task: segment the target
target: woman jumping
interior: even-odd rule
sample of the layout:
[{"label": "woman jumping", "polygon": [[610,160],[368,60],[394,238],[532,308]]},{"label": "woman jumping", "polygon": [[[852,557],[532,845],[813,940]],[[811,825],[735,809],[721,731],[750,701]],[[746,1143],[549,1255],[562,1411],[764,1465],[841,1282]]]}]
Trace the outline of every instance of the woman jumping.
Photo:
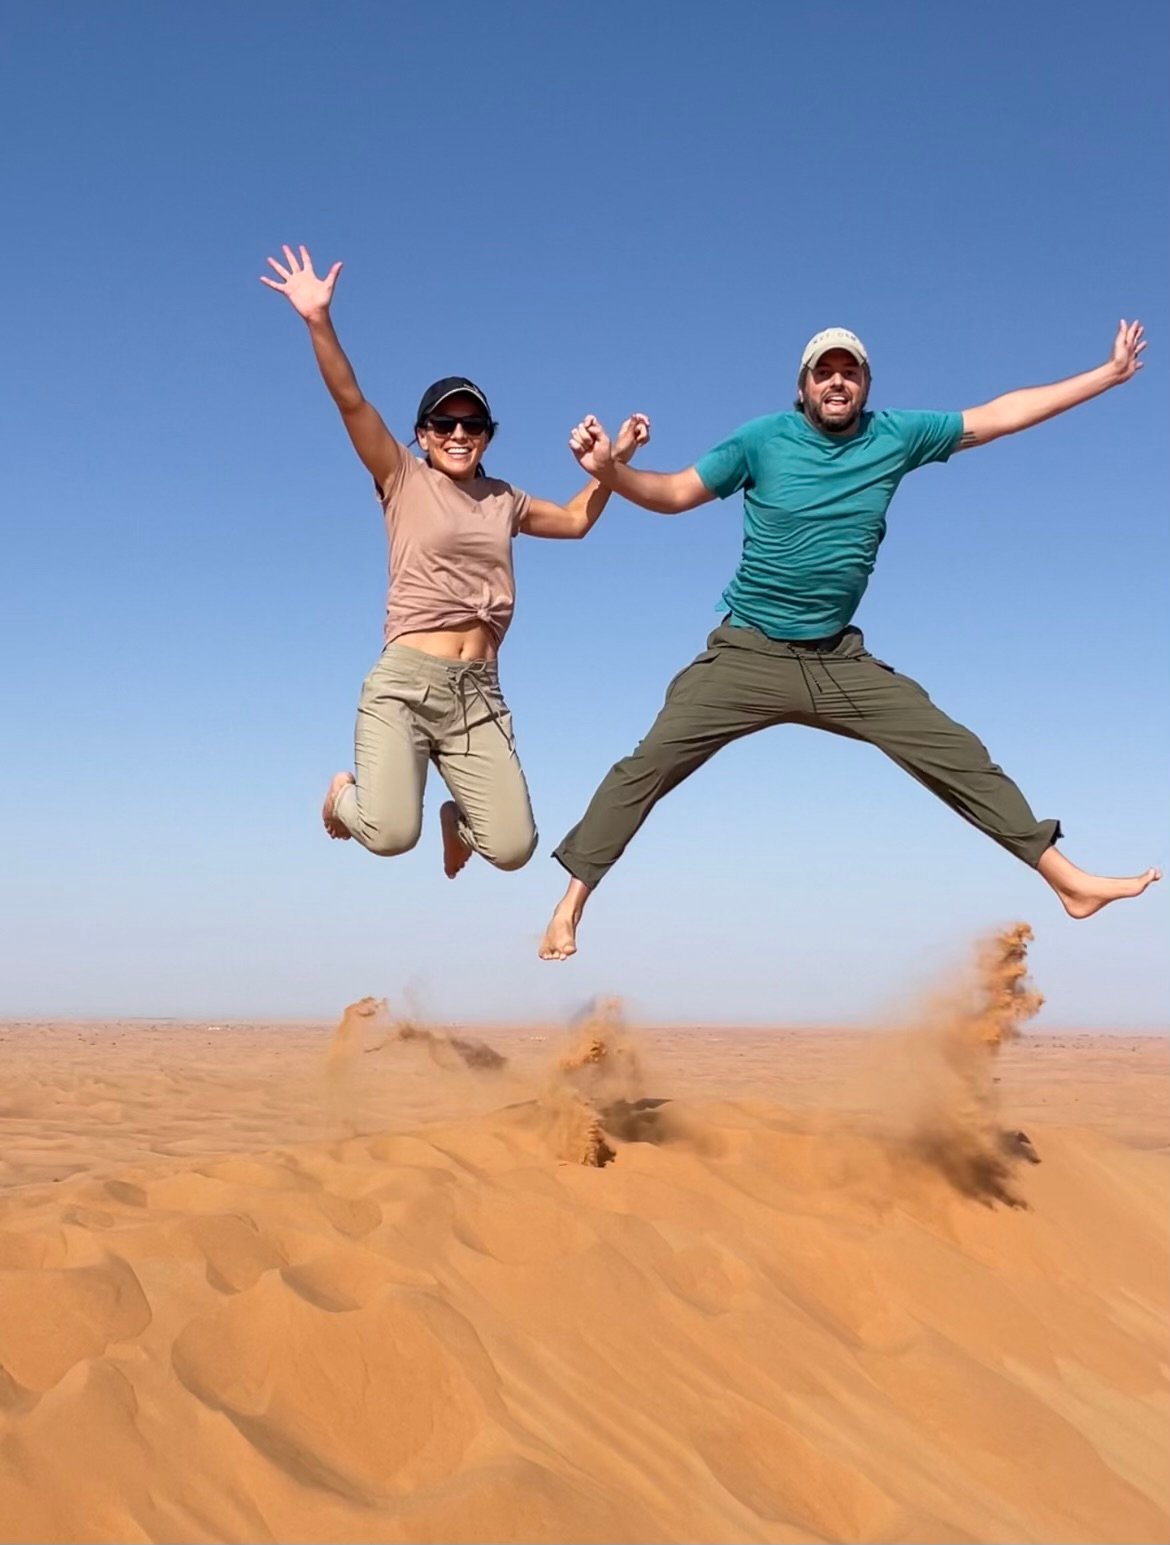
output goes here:
[{"label": "woman jumping", "polygon": [[[498,684],[497,655],[515,607],[511,541],[518,533],[557,539],[584,538],[604,510],[610,491],[593,480],[565,505],[537,499],[481,471],[481,459],[497,428],[485,392],[465,377],[445,377],[424,391],[415,419],[415,437],[425,459],[417,458],[395,439],[361,391],[331,323],[330,306],[341,262],[318,278],[307,249],[283,247],[284,262],[266,259],[277,277],[260,281],[284,296],[307,324],[317,363],[360,460],[374,478],[387,523],[390,577],[382,653],[363,684],[356,716],[354,772],[337,772],[329,784],[322,812],[325,829],[335,839],[355,838],[375,855],[393,856],[414,848],[420,834],[427,763],[433,761],[453,797],[440,810],[444,871],[453,879],[474,851],[501,870],[517,870],[529,860],[538,841],[527,788],[517,755],[511,718]],[[625,461],[649,438],[649,420],[635,413],[621,426],[614,453]]]}]

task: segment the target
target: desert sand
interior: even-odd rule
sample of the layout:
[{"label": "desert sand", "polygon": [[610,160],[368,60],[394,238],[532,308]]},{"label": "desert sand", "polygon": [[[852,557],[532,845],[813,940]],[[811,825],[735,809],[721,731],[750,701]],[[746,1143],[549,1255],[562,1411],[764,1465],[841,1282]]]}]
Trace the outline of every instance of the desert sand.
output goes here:
[{"label": "desert sand", "polygon": [[0,1024],[0,1537],[6,1541],[1163,1541],[1170,1537],[1170,1402],[1167,1391],[1170,1043],[1164,1038],[1037,1031],[1019,931],[896,1027],[854,1032],[631,1027],[606,1003],[574,1025],[468,1030],[409,1024],[373,998],[353,1004],[335,1025]]}]

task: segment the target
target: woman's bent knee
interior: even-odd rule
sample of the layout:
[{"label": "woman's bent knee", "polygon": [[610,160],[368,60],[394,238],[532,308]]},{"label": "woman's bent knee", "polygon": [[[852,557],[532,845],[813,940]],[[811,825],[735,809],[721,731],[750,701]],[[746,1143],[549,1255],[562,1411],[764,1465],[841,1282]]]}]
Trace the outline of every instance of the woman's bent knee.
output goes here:
[{"label": "woman's bent knee", "polygon": [[368,826],[355,835],[365,848],[376,856],[385,857],[399,856],[413,849],[419,840],[421,825],[416,822],[409,826],[384,823]]},{"label": "woman's bent knee", "polygon": [[514,840],[502,843],[487,851],[481,850],[481,855],[499,870],[506,872],[514,872],[525,866],[534,854],[538,841],[538,834],[534,830]]}]

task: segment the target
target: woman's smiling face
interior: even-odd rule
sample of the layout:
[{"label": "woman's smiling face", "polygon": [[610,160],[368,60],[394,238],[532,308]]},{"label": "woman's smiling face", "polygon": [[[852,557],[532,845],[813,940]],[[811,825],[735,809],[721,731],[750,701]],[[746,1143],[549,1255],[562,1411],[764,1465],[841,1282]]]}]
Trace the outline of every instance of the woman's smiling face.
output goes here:
[{"label": "woman's smiling face", "polygon": [[455,393],[438,404],[416,431],[419,444],[433,468],[456,480],[462,480],[475,475],[489,439],[490,423],[481,403],[467,393]]}]

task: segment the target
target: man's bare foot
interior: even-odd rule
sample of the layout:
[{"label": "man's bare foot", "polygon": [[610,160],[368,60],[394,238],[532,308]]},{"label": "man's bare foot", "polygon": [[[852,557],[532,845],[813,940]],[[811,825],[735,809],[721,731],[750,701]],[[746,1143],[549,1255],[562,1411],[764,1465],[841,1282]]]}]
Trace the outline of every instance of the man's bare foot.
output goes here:
[{"label": "man's bare foot", "polygon": [[348,772],[338,772],[331,779],[322,808],[322,817],[325,830],[332,839],[347,840],[351,837],[350,831],[337,817],[334,812],[335,802],[342,789],[355,783],[354,776]]},{"label": "man's bare foot", "polygon": [[445,801],[440,808],[440,820],[442,840],[444,873],[448,879],[455,878],[469,860],[472,850],[461,836],[459,831],[460,813],[458,806],[452,801]]},{"label": "man's bare foot", "polygon": [[1115,900],[1135,897],[1143,893],[1151,883],[1161,879],[1161,871],[1151,868],[1137,876],[1113,878],[1087,874],[1058,852],[1055,847],[1050,847],[1040,860],[1038,871],[1054,891],[1069,915],[1079,920],[1093,915]]},{"label": "man's bare foot", "polygon": [[582,912],[566,898],[555,908],[538,948],[539,959],[550,961],[564,960],[576,953],[576,930]]},{"label": "man's bare foot", "polygon": [[1139,896],[1148,886],[1161,878],[1160,870],[1151,868],[1137,876],[1121,878],[1085,876],[1086,884],[1079,884],[1069,890],[1053,885],[1067,913],[1073,918],[1083,919],[1093,915],[1112,901]]}]

